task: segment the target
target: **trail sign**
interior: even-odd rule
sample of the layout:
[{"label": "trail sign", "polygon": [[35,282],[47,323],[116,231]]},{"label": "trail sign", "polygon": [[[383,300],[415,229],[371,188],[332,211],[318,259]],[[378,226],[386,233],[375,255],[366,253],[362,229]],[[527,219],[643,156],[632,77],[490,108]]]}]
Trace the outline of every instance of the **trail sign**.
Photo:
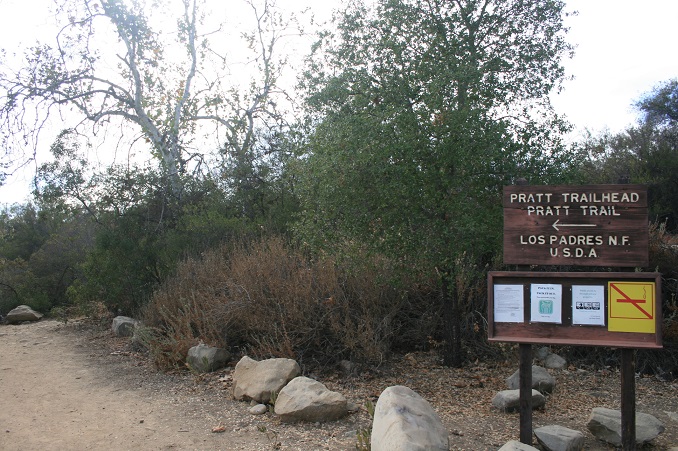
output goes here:
[{"label": "trail sign", "polygon": [[[522,443],[532,444],[531,343],[621,347],[622,360],[621,371],[622,393],[621,405],[622,441],[624,450],[635,450],[635,354],[631,348],[661,348],[661,276],[657,273],[603,273],[489,272],[488,277],[488,340],[520,343],[520,438]],[[517,185],[504,187],[504,263],[522,265],[556,265],[620,267],[646,267],[649,263],[649,245],[647,188],[639,185],[529,186]]]},{"label": "trail sign", "polygon": [[504,263],[524,265],[562,265],[628,267],[643,267],[649,264],[649,247],[647,187],[640,185],[515,186],[504,186],[503,202],[504,212]]}]

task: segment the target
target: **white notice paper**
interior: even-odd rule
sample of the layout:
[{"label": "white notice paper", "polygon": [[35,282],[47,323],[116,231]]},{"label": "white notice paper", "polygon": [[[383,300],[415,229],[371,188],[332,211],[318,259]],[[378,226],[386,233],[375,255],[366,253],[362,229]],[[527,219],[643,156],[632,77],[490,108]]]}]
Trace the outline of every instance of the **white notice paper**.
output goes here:
[{"label": "white notice paper", "polygon": [[558,284],[531,284],[531,322],[541,322],[562,324],[562,285]]},{"label": "white notice paper", "polygon": [[505,322],[520,323],[524,322],[524,304],[523,285],[504,285],[496,284],[494,287],[494,322]]},{"label": "white notice paper", "polygon": [[605,326],[604,301],[604,286],[580,286],[572,285],[572,325],[596,325]]}]

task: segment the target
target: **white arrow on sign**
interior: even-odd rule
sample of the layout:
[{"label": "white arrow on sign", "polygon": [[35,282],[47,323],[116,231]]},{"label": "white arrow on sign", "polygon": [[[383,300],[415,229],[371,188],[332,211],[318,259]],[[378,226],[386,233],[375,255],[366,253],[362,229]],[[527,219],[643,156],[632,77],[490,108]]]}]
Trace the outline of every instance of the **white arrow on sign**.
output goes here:
[{"label": "white arrow on sign", "polygon": [[558,226],[563,227],[595,227],[598,225],[594,224],[558,224],[560,220],[556,220],[554,224],[552,225],[555,230],[559,232],[559,230]]}]

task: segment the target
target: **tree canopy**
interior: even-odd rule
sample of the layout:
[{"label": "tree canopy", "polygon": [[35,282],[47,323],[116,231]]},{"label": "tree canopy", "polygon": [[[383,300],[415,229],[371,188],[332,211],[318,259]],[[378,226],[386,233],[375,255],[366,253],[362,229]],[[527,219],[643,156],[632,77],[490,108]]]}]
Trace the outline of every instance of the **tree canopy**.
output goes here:
[{"label": "tree canopy", "polygon": [[302,166],[309,176],[304,179],[305,229],[310,235],[324,237],[336,232],[347,239],[360,239],[404,255],[426,257],[435,266],[459,250],[471,248],[480,253],[497,248],[499,214],[496,210],[501,186],[523,176],[536,182],[563,175],[566,153],[560,137],[567,125],[551,109],[547,93],[559,88],[564,76],[561,60],[570,54],[563,25],[564,3],[551,1],[459,1],[383,0],[373,8],[354,1],[336,18],[336,33],[326,32],[317,44],[303,84],[308,94],[310,136]]},{"label": "tree canopy", "polygon": [[372,7],[354,1],[335,19],[336,32],[326,32],[317,43],[303,82],[307,95],[310,134],[301,165],[300,188],[303,210],[300,231],[311,245],[329,250],[345,243],[367,247],[440,279],[446,322],[456,328],[445,341],[458,347],[446,355],[447,362],[459,365],[459,326],[461,318],[457,296],[463,295],[462,267],[490,261],[501,250],[501,187],[523,176],[535,184],[564,178],[570,157],[560,139],[568,125],[552,110],[547,94],[558,88],[564,77],[562,61],[572,50],[565,40],[563,1],[486,0],[380,0]]},{"label": "tree canopy", "polygon": [[[103,136],[112,152],[117,148],[116,141],[148,148],[168,175],[173,195],[180,195],[180,174],[208,163],[216,170],[234,161],[243,165],[262,142],[257,136],[258,130],[279,126],[282,116],[273,100],[283,59],[277,56],[276,47],[286,26],[279,13],[266,0],[262,3],[247,2],[252,15],[253,30],[242,34],[242,50],[250,47],[252,64],[257,69],[242,88],[243,81],[228,77],[231,61],[240,59],[222,52],[225,27],[221,23],[210,29],[204,24],[206,11],[198,0],[160,1],[149,2],[113,0],[59,0],[56,15],[62,22],[60,31],[52,43],[39,43],[27,51],[23,65],[18,68],[4,66],[0,72],[0,85],[4,89],[0,101],[0,126],[3,148],[14,156],[44,129],[49,118],[63,117],[77,133]],[[169,19],[176,21],[175,30],[162,30]]]}]

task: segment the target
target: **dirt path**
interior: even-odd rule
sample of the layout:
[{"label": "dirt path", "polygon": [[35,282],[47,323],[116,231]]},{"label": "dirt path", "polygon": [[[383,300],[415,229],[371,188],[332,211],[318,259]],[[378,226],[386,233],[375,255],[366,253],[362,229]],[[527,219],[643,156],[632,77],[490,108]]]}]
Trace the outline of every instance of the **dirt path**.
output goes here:
[{"label": "dirt path", "polygon": [[[83,342],[87,336],[70,333],[60,323],[47,321],[39,323],[0,327],[0,450],[139,450],[197,449],[201,450],[270,449],[268,437],[245,427],[236,432],[233,427],[218,435],[210,430],[225,419],[213,417],[208,411],[197,413],[189,408],[195,400],[188,400],[180,393],[158,393],[149,382],[136,381],[115,371],[107,374],[108,365],[101,362]],[[214,402],[205,398],[204,403]]]},{"label": "dirt path", "polygon": [[[186,372],[171,374],[156,371],[146,356],[131,351],[129,338],[114,338],[108,330],[98,331],[69,322],[67,327],[54,320],[16,326],[0,326],[0,450],[207,450],[340,450],[356,450],[357,432],[370,425],[370,417],[362,410],[336,422],[284,425],[273,415],[252,416],[248,411],[250,404],[234,401],[230,395],[232,368],[198,377]],[[364,406],[366,399],[375,402],[382,389],[392,385],[407,385],[432,403],[450,433],[450,450],[493,451],[510,439],[518,439],[518,415],[502,413],[491,408],[491,400],[498,391],[506,389],[505,378],[515,370],[515,362],[477,363],[461,369],[442,368],[433,352],[403,355],[380,368],[362,372],[356,378],[324,373],[322,380],[330,389],[344,394],[350,402]],[[597,406],[619,409],[620,375],[607,369],[572,368],[555,372],[559,386],[549,398],[546,409],[533,412],[533,428],[556,423],[585,433],[585,451],[609,451],[615,448],[597,440],[587,431],[586,424],[591,408]],[[666,431],[643,449],[661,451],[674,450],[678,442],[678,380],[663,382],[653,377],[639,377],[636,382],[638,411],[652,414],[666,424]],[[224,433],[212,433],[215,426],[223,426]]]}]

